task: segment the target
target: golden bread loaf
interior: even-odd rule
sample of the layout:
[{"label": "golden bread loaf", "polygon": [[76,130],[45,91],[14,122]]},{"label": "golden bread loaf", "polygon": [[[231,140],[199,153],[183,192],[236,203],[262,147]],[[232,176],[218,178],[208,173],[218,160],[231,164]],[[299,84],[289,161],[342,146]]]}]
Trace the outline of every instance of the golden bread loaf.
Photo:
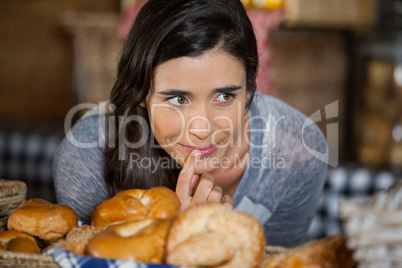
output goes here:
[{"label": "golden bread loaf", "polygon": [[0,234],[0,244],[6,244],[12,239],[18,237],[25,237],[30,239],[35,242],[36,242],[34,237],[33,236],[26,233],[20,232],[16,230],[12,229],[11,230],[1,231]]},{"label": "golden bread loaf", "polygon": [[36,242],[31,240],[30,238],[19,236],[21,237],[16,237],[12,239],[8,242],[6,246],[6,250],[9,251],[25,253],[29,253],[40,254],[40,250]]},{"label": "golden bread loaf", "polygon": [[166,237],[172,221],[172,219],[156,219],[148,218],[141,220],[134,220],[111,226],[108,229],[104,230],[89,241],[86,250],[87,254],[94,257],[103,258],[120,259],[125,260],[152,263],[162,263],[164,258]]},{"label": "golden bread loaf", "polygon": [[10,216],[7,223],[8,229],[14,229],[18,231],[30,234],[46,241],[50,241],[59,239],[65,236],[67,232],[77,225],[77,216],[74,210],[67,205],[57,204],[53,204],[45,200],[36,198],[27,201],[18,208],[13,211]]},{"label": "golden bread loaf", "polygon": [[116,224],[132,220],[147,218],[173,218],[180,207],[180,201],[175,193],[167,187],[154,187],[148,190],[132,189],[123,191],[117,194],[113,197],[103,202],[95,209],[91,215],[91,225],[101,228],[104,228],[111,224]]}]

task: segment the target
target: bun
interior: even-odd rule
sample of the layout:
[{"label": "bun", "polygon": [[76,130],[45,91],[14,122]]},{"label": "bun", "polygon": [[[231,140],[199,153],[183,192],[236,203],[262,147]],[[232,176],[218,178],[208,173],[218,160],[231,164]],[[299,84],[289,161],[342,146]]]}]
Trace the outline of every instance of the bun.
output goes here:
[{"label": "bun", "polygon": [[340,267],[345,268],[351,268],[355,267],[356,263],[353,259],[353,251],[347,248],[346,244],[347,240],[345,235],[337,235],[335,236],[329,237],[305,244],[295,248],[287,250],[279,254],[267,258],[262,261],[260,268],[271,268],[284,267],[291,268],[314,267],[336,268]]},{"label": "bun", "polygon": [[22,236],[11,239],[7,244],[6,249],[8,251],[27,253],[41,254],[38,246],[35,242],[30,239],[26,237],[20,237]]},{"label": "bun", "polygon": [[53,204],[45,200],[37,198],[27,200],[27,201],[18,208],[13,211],[9,218],[7,223],[8,229],[14,229],[21,232],[24,232],[37,237],[46,241],[56,240],[61,238],[77,224],[77,216],[73,209],[66,205],[58,204]]},{"label": "bun", "polygon": [[260,262],[264,252],[265,244],[265,239],[264,230],[258,220],[247,214],[233,210],[231,207],[220,203],[205,203],[190,207],[181,213],[173,223],[168,235],[167,246],[167,255],[166,260],[168,264],[180,266],[202,266],[225,267],[257,267]]},{"label": "bun", "polygon": [[67,234],[65,238],[54,243],[50,247],[46,248],[45,252],[49,251],[55,248],[55,247],[59,247],[79,255],[84,255],[86,246],[90,239],[92,239],[96,234],[100,233],[101,229],[100,228],[88,225],[84,225],[79,227],[75,227]]},{"label": "bun", "polygon": [[0,233],[0,244],[6,245],[11,239],[18,237],[25,237],[33,241],[34,242],[36,242],[34,237],[28,234],[22,232],[16,231],[18,230],[10,229],[12,230],[2,231]]},{"label": "bun", "polygon": [[121,223],[125,221],[147,218],[173,218],[180,207],[180,201],[174,192],[168,188],[164,187],[154,187],[148,190],[134,189],[126,190],[117,194],[112,198],[105,201],[96,208],[91,215],[91,225],[101,228],[104,228],[111,224]]},{"label": "bun", "polygon": [[166,236],[172,221],[171,219],[155,219],[147,218],[149,219],[135,220],[112,226],[95,236],[88,244],[86,250],[88,255],[99,258],[107,258],[152,263],[163,263]]}]

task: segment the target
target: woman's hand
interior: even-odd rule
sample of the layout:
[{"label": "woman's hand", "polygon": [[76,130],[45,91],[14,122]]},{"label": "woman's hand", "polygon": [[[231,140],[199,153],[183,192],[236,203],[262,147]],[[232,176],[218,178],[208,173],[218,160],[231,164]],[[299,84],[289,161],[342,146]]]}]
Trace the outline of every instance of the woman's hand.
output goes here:
[{"label": "woman's hand", "polygon": [[201,154],[198,150],[194,150],[188,157],[178,179],[176,189],[176,193],[179,198],[181,202],[181,209],[183,210],[192,204],[208,202],[221,202],[228,205],[233,206],[231,197],[227,195],[223,196],[222,188],[214,183],[214,178],[211,174],[207,173],[202,174],[201,178],[198,174],[194,174],[196,163],[198,161]]}]

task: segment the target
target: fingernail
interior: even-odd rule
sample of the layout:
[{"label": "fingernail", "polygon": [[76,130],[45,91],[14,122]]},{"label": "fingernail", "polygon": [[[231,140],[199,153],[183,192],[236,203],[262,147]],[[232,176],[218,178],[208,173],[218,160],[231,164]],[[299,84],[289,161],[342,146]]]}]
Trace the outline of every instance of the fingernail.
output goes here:
[{"label": "fingernail", "polygon": [[201,153],[201,152],[197,150],[193,150],[191,154],[198,159],[199,157],[200,159]]}]

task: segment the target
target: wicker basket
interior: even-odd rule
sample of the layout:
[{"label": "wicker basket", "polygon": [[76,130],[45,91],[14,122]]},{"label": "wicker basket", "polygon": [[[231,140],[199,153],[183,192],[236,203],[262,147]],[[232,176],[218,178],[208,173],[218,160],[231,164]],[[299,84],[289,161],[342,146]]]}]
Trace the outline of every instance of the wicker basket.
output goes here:
[{"label": "wicker basket", "polygon": [[60,267],[54,260],[51,256],[34,254],[20,253],[4,251],[0,251],[0,267],[18,267],[35,268],[39,267],[44,268],[54,268],[52,267],[58,268]]},{"label": "wicker basket", "polygon": [[6,226],[9,215],[20,205],[25,202],[26,198],[27,187],[25,183],[21,181],[11,181],[0,179],[0,230],[3,230]]}]

